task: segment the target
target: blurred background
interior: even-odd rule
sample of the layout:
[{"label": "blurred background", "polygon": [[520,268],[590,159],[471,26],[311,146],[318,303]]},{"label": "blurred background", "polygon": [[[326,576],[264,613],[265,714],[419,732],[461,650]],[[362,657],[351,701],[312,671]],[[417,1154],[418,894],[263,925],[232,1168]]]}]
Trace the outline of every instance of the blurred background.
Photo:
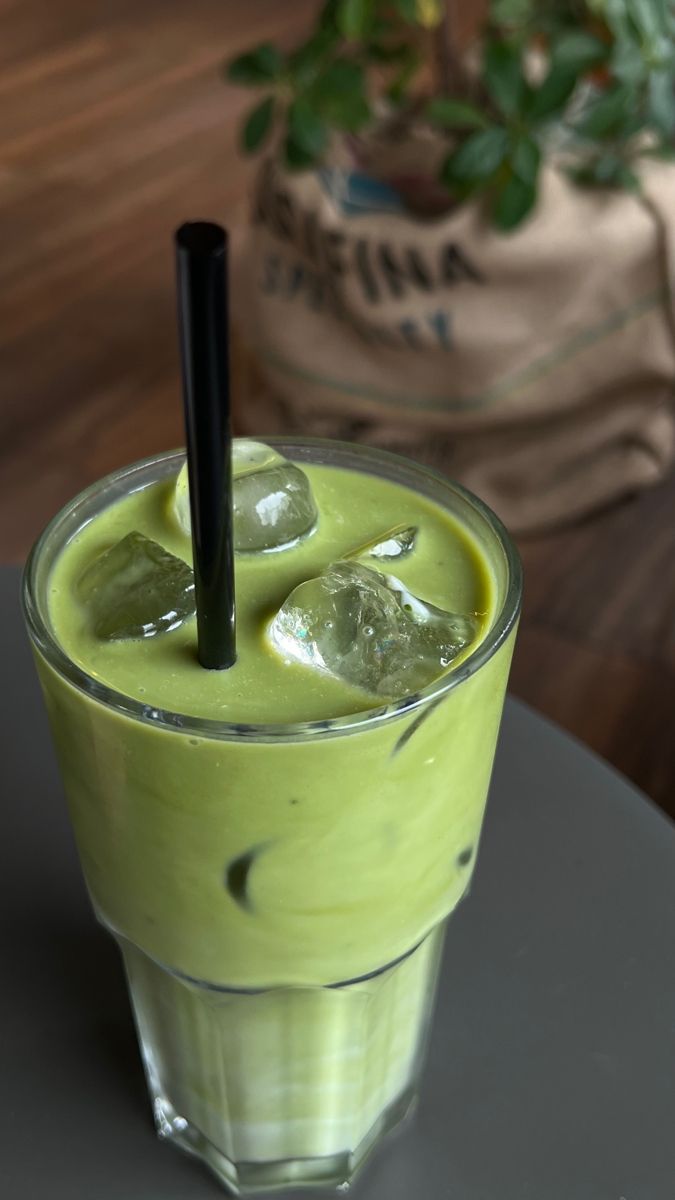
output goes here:
[{"label": "blurred background", "polygon": [[[601,4],[507,2],[488,4],[403,0],[387,5],[309,0],[191,0],[6,1],[2,11],[0,147],[0,561],[19,564],[45,521],[80,488],[121,464],[182,443],[171,238],[184,219],[218,219],[234,230],[239,284],[232,292],[239,428],[265,433],[263,421],[413,447],[484,494],[515,532],[526,568],[525,608],[511,691],[589,744],[675,816],[675,479],[672,472],[675,359],[671,243],[675,218],[672,5],[663,2],[623,7],[615,27]],[[329,259],[316,261],[304,230],[279,227],[279,194],[292,211],[314,212],[319,228],[348,250],[354,230],[374,230],[373,254],[388,283],[401,271],[410,304],[403,312],[395,287],[373,333],[348,282],[337,296]],[[313,294],[286,323],[272,285],[251,288],[259,268],[282,270],[291,245],[294,289]],[[352,359],[350,380],[335,379],[346,353]],[[425,281],[425,269],[442,261],[446,275]],[[260,150],[271,152],[273,179],[261,167]],[[247,234],[255,185],[258,219]]]}]

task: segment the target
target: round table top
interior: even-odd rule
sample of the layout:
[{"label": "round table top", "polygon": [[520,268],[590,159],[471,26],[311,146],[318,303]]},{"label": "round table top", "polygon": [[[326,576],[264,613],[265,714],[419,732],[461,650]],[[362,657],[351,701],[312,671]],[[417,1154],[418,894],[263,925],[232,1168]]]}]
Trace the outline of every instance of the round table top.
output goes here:
[{"label": "round table top", "polygon": [[[671,1200],[675,1191],[675,827],[641,795],[582,746],[512,699],[507,704],[482,843],[471,894],[449,921],[438,1006],[417,1119],[372,1159],[350,1194],[357,1200]],[[224,1192],[201,1166],[156,1141],[118,953],[90,914],[66,815],[44,713],[18,611],[18,571],[4,568],[0,573],[0,632],[6,683],[1,694],[6,832],[1,844],[4,983],[0,993],[3,1112],[0,1133],[5,1195],[40,1200],[213,1200]]]}]

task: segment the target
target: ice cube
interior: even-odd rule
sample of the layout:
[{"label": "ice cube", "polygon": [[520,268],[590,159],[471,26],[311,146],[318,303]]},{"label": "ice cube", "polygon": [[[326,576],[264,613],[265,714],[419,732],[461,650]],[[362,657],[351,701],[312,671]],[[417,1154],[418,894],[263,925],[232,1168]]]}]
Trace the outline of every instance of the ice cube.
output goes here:
[{"label": "ice cube", "polygon": [[[285,548],[309,532],[317,520],[317,510],[309,481],[302,471],[269,446],[246,439],[234,439],[232,456],[233,476],[234,544],[237,551],[267,551]],[[177,478],[173,502],[175,515],[184,532],[190,533],[190,513],[187,465],[184,465]]]},{"label": "ice cube", "polygon": [[446,612],[413,596],[399,580],[360,563],[345,561],[330,564],[319,576],[304,582],[294,589],[272,621],[269,632],[273,645],[285,658],[318,668],[382,698],[395,699],[414,693],[435,680],[472,641],[478,629],[475,617]]},{"label": "ice cube", "polygon": [[234,522],[234,549],[241,551],[267,551],[285,548],[295,543],[314,527],[318,515],[309,480],[297,466],[285,460],[277,465],[235,477],[233,488]]},{"label": "ice cube", "polygon": [[345,557],[349,559],[372,558],[380,560],[390,560],[404,557],[413,551],[418,531],[417,527],[400,524],[381,534],[351,551]]},{"label": "ice cube", "polygon": [[106,641],[147,638],[175,629],[195,614],[195,597],[193,572],[190,566],[138,531],[133,531],[87,566],[78,581],[77,590],[90,615],[96,636]]},{"label": "ice cube", "polygon": [[243,475],[261,471],[288,461],[278,452],[266,444],[247,439],[239,438],[233,440],[232,453],[232,463],[233,477],[237,478]]},{"label": "ice cube", "polygon": [[173,512],[182,531],[189,535],[191,530],[189,483],[187,463],[185,463],[177,476],[172,501]]}]

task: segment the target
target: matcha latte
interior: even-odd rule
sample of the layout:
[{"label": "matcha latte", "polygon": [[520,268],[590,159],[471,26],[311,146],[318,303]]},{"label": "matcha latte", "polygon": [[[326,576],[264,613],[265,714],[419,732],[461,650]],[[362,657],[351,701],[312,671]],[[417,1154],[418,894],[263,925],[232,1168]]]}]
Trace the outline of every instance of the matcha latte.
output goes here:
[{"label": "matcha latte", "polygon": [[404,1114],[416,1090],[445,921],[465,893],[474,867],[518,614],[520,579],[516,556],[500,525],[477,500],[432,472],[394,456],[336,442],[234,442],[237,660],[228,671],[206,671],[198,665],[187,486],[181,455],[163,456],[104,479],[55,517],[33,552],[26,574],[26,611],[81,860],[95,912],[122,948],[159,1133],[203,1158],[230,1187],[243,1192],[306,1184],[338,1186],[348,1181],[376,1137]]}]

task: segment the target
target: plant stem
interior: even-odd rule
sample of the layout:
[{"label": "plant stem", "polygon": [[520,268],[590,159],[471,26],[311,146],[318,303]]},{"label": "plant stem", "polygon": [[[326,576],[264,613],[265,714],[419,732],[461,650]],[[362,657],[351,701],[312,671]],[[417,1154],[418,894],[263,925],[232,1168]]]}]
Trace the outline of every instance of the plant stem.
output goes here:
[{"label": "plant stem", "polygon": [[445,0],[443,7],[443,15],[439,24],[434,31],[433,36],[438,89],[438,93],[444,96],[448,96],[457,91],[461,80],[461,71],[458,52],[456,46],[456,38],[458,25],[457,18],[457,0]]}]

